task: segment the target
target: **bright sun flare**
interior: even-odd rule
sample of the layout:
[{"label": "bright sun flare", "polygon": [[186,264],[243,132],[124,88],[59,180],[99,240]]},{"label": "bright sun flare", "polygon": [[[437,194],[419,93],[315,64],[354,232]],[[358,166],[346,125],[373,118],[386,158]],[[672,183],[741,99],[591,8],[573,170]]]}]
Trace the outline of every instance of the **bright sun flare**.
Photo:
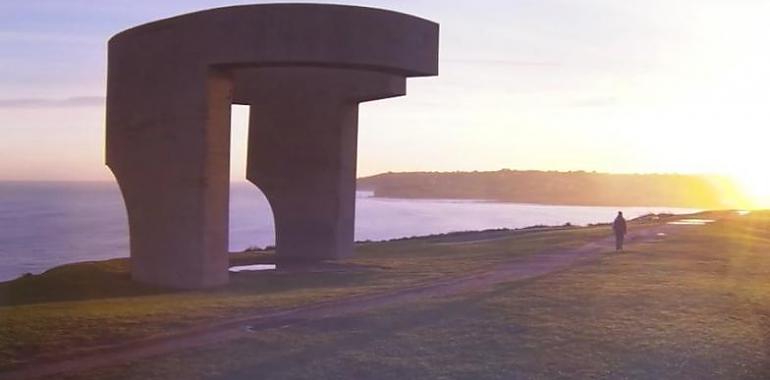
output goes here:
[{"label": "bright sun flare", "polygon": [[770,176],[760,172],[753,173],[748,173],[736,176],[735,179],[739,186],[740,190],[744,192],[750,205],[755,208],[770,208]]}]

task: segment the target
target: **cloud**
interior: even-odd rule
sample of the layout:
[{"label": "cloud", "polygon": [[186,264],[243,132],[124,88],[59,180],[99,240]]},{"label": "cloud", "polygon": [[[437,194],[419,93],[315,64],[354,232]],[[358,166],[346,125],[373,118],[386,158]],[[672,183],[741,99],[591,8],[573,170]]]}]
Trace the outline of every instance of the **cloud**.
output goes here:
[{"label": "cloud", "polygon": [[103,39],[98,36],[80,35],[76,34],[56,33],[32,32],[0,31],[0,43],[14,42],[31,43],[103,43]]},{"label": "cloud", "polygon": [[102,106],[105,102],[105,98],[100,96],[80,96],[61,99],[29,98],[0,99],[0,108],[36,108],[59,107],[79,107]]}]

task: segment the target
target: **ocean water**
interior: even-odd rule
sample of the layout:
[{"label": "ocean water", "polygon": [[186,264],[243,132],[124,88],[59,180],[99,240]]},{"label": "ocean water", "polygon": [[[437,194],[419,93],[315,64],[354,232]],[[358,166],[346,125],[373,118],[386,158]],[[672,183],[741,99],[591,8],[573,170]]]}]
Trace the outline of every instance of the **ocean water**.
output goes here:
[{"label": "ocean water", "polygon": [[[25,273],[39,273],[55,266],[70,262],[126,257],[129,252],[127,219],[122,199],[116,184],[111,183],[0,182],[0,281],[11,279]],[[597,207],[520,204],[465,200],[426,200],[373,198],[369,192],[357,192],[355,236],[357,240],[378,240],[449,232],[498,228],[519,228],[534,225],[561,225],[568,222],[577,225],[611,221],[619,208],[630,218],[652,212],[690,213],[698,210],[675,208],[647,207]],[[249,247],[262,247],[274,244],[274,228],[271,210],[265,198],[257,188],[247,183],[234,183],[231,190],[230,213],[230,251],[239,251]]]}]

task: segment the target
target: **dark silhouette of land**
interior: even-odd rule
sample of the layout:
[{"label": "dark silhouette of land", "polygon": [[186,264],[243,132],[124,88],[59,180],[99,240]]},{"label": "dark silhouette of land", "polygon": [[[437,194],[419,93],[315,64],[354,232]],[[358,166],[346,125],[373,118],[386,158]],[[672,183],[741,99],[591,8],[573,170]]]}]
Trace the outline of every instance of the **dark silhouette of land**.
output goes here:
[{"label": "dark silhouette of land", "polygon": [[600,206],[657,206],[713,209],[736,208],[741,204],[735,186],[725,178],[706,176],[670,174],[611,174],[579,171],[571,172],[541,171],[518,171],[505,169],[500,171],[486,172],[420,172],[386,173],[358,179],[358,190],[372,190],[377,197],[406,198],[432,198],[477,199],[523,203]]}]

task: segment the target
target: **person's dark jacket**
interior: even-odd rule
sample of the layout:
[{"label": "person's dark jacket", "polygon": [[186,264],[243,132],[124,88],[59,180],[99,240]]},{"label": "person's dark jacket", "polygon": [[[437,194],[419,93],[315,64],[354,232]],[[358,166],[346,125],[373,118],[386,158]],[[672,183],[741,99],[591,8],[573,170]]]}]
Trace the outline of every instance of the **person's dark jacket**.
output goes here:
[{"label": "person's dark jacket", "polygon": [[613,223],[613,229],[616,234],[621,235],[625,235],[627,231],[626,220],[621,216],[617,216]]}]

